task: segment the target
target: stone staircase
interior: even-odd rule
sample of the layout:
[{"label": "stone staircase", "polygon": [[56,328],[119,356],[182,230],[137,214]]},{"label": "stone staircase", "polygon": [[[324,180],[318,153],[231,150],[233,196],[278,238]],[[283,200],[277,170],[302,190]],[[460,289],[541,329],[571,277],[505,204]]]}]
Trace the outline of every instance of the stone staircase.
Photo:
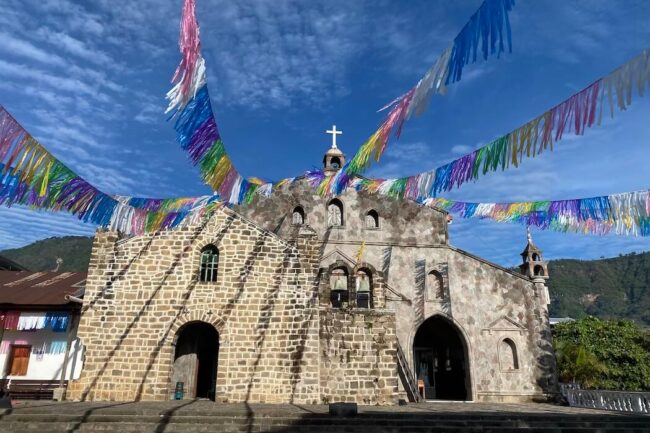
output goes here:
[{"label": "stone staircase", "polygon": [[389,407],[360,407],[358,416],[346,418],[329,416],[325,405],[229,405],[200,401],[179,402],[123,403],[56,403],[27,405],[0,412],[0,432],[23,433],[52,433],[75,432],[130,433],[277,432],[325,433],[344,432],[354,433],[359,432],[395,433],[400,432],[546,432],[551,433],[586,432],[645,432],[650,432],[650,417],[553,406],[544,404],[517,405],[466,403],[442,403]]}]

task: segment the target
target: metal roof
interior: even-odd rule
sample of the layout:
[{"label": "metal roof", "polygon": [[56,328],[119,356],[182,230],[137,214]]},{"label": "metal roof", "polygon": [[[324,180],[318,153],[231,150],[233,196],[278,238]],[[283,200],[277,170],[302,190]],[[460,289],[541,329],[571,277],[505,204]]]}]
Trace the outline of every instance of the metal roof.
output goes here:
[{"label": "metal roof", "polygon": [[64,299],[66,295],[80,296],[84,289],[87,273],[75,272],[39,272],[17,271],[0,271],[0,304],[8,304],[25,306],[38,305],[65,305],[71,302]]}]

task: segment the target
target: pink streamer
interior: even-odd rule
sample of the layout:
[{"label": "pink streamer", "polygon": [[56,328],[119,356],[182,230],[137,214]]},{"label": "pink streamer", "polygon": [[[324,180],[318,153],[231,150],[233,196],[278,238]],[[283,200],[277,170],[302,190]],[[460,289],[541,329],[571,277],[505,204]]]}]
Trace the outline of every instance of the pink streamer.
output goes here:
[{"label": "pink streamer", "polygon": [[189,92],[200,51],[199,29],[195,11],[195,0],[185,0],[180,27],[180,33],[179,44],[182,57],[181,62],[176,70],[172,80],[174,84],[181,82],[181,89],[182,99],[186,100]]}]

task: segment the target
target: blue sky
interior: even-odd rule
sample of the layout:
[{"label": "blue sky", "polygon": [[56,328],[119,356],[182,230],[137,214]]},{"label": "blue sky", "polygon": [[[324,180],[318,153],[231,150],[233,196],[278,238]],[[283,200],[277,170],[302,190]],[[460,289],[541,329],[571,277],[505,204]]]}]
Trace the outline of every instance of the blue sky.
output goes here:
[{"label": "blue sky", "polygon": [[[376,128],[383,116],[375,110],[413,86],[482,1],[401,0],[379,1],[199,0],[197,6],[213,107],[228,150],[241,174],[277,180],[318,166],[331,138],[323,132],[334,123],[344,132],[339,146],[350,155]],[[164,120],[165,94],[179,58],[177,43],[182,0],[83,0],[0,0],[0,102],[37,138],[72,169],[106,192],[153,197],[198,195],[210,193],[175,142],[171,125]],[[392,140],[383,161],[368,173],[373,176],[403,176],[436,167],[519,126],[615,68],[650,45],[650,2],[643,0],[518,0],[512,13],[513,53],[466,67],[462,81],[451,86],[448,96],[434,98],[426,114],[409,122],[399,141]],[[650,97],[635,99],[631,108],[581,137],[566,137],[554,152],[524,163],[519,169],[489,175],[445,196],[468,201],[505,201],[573,198],[650,188],[646,151],[650,138]],[[455,219],[450,231],[451,244],[504,265],[516,264],[525,240],[525,227],[484,221]],[[94,228],[66,215],[37,213],[29,209],[0,207],[0,249],[21,246],[43,237],[93,233]],[[600,237],[535,231],[533,236],[548,258],[594,258],[650,249],[649,239],[614,236]]]}]

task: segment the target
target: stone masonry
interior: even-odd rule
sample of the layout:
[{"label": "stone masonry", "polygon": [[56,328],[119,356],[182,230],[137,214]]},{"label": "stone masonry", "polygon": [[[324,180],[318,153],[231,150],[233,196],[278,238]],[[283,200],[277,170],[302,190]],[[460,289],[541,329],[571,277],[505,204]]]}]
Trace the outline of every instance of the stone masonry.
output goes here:
[{"label": "stone masonry", "polygon": [[[406,383],[401,382],[398,369],[405,368],[418,377],[415,336],[435,318],[444,320],[462,343],[462,350],[439,359],[447,365],[435,365],[436,374],[452,369],[450,362],[462,362],[468,401],[514,402],[546,398],[557,390],[544,281],[512,272],[449,245],[447,213],[409,202],[349,190],[337,198],[342,214],[341,224],[328,224],[329,198],[318,196],[310,186],[300,180],[267,196],[256,196],[251,206],[218,209],[202,225],[125,239],[112,232],[98,232],[94,243],[78,334],[86,350],[82,378],[69,384],[68,400],[168,400],[174,397],[174,358],[179,332],[195,322],[210,323],[218,333],[218,362],[216,368],[216,400],[225,402],[300,403],[355,402],[361,404],[396,404],[399,398],[408,398]],[[219,254],[217,276],[214,282],[199,281],[200,253],[207,244],[217,247]],[[365,293],[358,279],[361,271],[369,278],[369,308],[361,308],[360,294]],[[334,305],[333,295],[345,292],[340,305]],[[378,225],[368,225],[368,214],[378,216]],[[397,353],[402,350],[407,366],[399,366]],[[440,343],[431,340],[431,351]]]}]

